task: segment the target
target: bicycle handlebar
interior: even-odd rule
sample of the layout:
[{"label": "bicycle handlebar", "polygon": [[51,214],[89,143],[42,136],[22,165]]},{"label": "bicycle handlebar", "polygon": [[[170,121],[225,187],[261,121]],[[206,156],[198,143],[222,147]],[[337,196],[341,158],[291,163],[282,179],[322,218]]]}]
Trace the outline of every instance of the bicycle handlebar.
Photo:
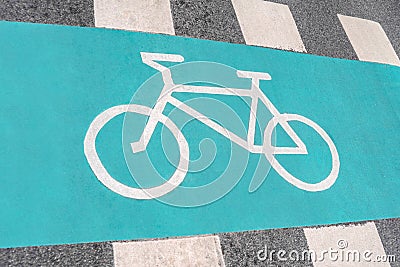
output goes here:
[{"label": "bicycle handlebar", "polygon": [[156,62],[156,61],[173,62],[182,62],[184,61],[184,57],[180,55],[174,54],[153,53],[144,52],[140,52],[142,59],[143,63],[144,63],[153,68],[162,72],[168,68]]}]

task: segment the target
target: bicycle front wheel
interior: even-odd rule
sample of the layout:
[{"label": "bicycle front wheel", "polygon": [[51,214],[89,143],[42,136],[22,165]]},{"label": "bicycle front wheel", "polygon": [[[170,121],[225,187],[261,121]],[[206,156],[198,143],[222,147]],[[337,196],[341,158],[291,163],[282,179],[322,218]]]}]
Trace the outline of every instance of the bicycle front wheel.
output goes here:
[{"label": "bicycle front wheel", "polygon": [[286,122],[293,121],[298,121],[303,123],[309,126],[319,134],[327,144],[329,148],[331,155],[332,163],[330,172],[327,177],[321,181],[317,183],[307,183],[297,178],[290,173],[280,164],[276,158],[272,146],[270,149],[266,148],[264,153],[271,165],[280,176],[293,185],[303,190],[312,192],[321,191],[325,190],[331,187],[335,182],[338,176],[340,165],[339,157],[338,152],[332,140],[329,136],[318,124],[307,118],[303,116],[296,114],[282,114],[280,118],[274,117],[268,124],[265,131],[264,136],[264,144],[271,144],[272,132],[279,122],[279,120],[285,120]]},{"label": "bicycle front wheel", "polygon": [[164,183],[158,186],[146,188],[136,188],[128,186],[118,181],[111,176],[105,168],[98,155],[96,148],[96,137],[105,124],[115,117],[126,112],[130,112],[148,116],[151,114],[152,109],[146,106],[131,104],[127,105],[120,105],[109,108],[98,115],[91,123],[84,139],[84,152],[89,165],[99,181],[108,188],[118,194],[129,198],[140,199],[150,199],[160,197],[170,192],[182,183],[188,170],[189,149],[187,141],[177,126],[167,117],[160,113],[159,121],[165,125],[172,133],[176,140],[179,146],[180,158],[177,168],[170,178]]}]

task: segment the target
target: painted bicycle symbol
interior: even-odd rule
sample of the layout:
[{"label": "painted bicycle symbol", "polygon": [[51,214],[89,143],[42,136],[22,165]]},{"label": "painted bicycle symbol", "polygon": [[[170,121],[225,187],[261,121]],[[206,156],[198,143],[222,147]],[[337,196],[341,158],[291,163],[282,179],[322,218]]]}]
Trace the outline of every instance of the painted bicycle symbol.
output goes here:
[{"label": "painted bicycle symbol", "polygon": [[[189,147],[185,137],[172,120],[163,114],[164,107],[169,103],[227,138],[238,145],[252,153],[264,154],[277,173],[288,182],[300,189],[313,192],[326,190],[334,184],[338,176],[340,165],[338,152],[331,138],[317,123],[301,115],[280,113],[259,87],[260,80],[271,80],[271,76],[267,73],[238,70],[236,75],[240,78],[251,79],[252,85],[250,89],[224,88],[209,86],[182,85],[174,83],[170,69],[157,62],[183,62],[184,58],[180,55],[141,52],[142,62],[161,72],[164,85],[160,95],[154,107],[132,104],[114,106],[100,113],[91,123],[84,139],[84,151],[88,162],[96,177],[108,188],[116,193],[126,197],[137,199],[150,199],[160,197],[170,192],[180,185],[188,172],[189,160]],[[180,159],[175,171],[163,184],[154,187],[144,188],[136,188],[128,186],[114,179],[105,168],[100,159],[96,150],[96,137],[105,124],[115,117],[126,112],[136,113],[149,117],[139,140],[131,143],[132,153],[145,151],[158,123],[162,123],[171,131],[179,146]],[[198,93],[216,95],[227,95],[251,98],[251,109],[248,127],[247,140],[240,137],[179,100],[171,94],[175,92],[186,93]],[[278,161],[275,155],[290,154],[307,154],[307,147],[289,124],[290,121],[298,121],[309,126],[319,134],[329,147],[332,162],[330,172],[324,179],[317,183],[307,183],[297,178],[287,171]],[[264,131],[263,145],[255,145],[255,128],[257,109],[259,100],[270,111],[273,117],[268,123]],[[281,147],[272,145],[272,134],[278,123],[292,140],[296,146],[292,147]]]}]

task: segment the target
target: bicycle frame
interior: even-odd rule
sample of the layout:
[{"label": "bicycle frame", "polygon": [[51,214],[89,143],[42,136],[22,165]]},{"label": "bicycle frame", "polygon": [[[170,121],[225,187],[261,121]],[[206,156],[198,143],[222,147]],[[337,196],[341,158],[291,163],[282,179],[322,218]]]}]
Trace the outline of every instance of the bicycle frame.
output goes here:
[{"label": "bicycle frame", "polygon": [[[160,197],[174,190],[184,180],[189,167],[189,146],[183,134],[173,121],[163,114],[164,107],[169,103],[221,134],[233,142],[252,153],[263,153],[267,160],[278,174],[288,182],[300,189],[312,192],[326,190],[334,184],[338,176],[340,165],[339,155],[335,145],[325,130],[312,120],[298,114],[281,114],[268,98],[264,94],[259,87],[259,80],[272,80],[268,73],[244,71],[238,70],[236,74],[241,78],[252,79],[251,89],[225,88],[204,86],[182,85],[176,85],[173,81],[170,69],[154,61],[183,62],[183,57],[179,55],[150,53],[141,53],[143,63],[161,72],[164,85],[158,100],[153,108],[146,106],[134,104],[113,106],[97,115],[88,128],[84,141],[84,153],[89,164],[98,179],[111,190],[123,196],[136,199],[150,199]],[[96,149],[96,137],[105,124],[116,116],[126,112],[130,112],[144,115],[149,117],[140,139],[136,142],[130,143],[133,153],[145,150],[158,123],[162,123],[172,132],[179,146],[180,159],[176,170],[166,182],[160,185],[144,189],[128,186],[113,178],[107,171],[100,159]],[[329,148],[332,161],[332,167],[330,173],[320,182],[311,184],[298,179],[284,168],[275,157],[276,154],[307,154],[306,146],[290,126],[288,121],[298,121],[311,127],[325,141]],[[188,93],[203,93],[217,95],[227,95],[251,98],[250,116],[247,135],[247,139],[242,138],[208,118],[171,95],[175,92]],[[273,116],[266,126],[262,145],[254,145],[257,108],[260,100]],[[276,147],[271,144],[273,130],[279,124],[295,143],[296,147]],[[265,173],[261,175],[254,175],[249,187],[249,192],[255,191],[267,177]]]},{"label": "bicycle frame", "polygon": [[[252,79],[251,89],[225,88],[206,86],[176,85],[173,81],[170,69],[154,61],[183,62],[184,58],[178,55],[148,53],[141,52],[143,62],[153,68],[161,72],[164,84],[163,88],[157,102],[153,108],[139,141],[131,143],[133,152],[137,152],[145,150],[149,142],[157,124],[161,119],[161,115],[166,105],[169,103],[196,119],[245,149],[252,153],[291,154],[307,154],[307,150],[305,145],[290,126],[285,118],[285,114],[281,114],[268,98],[267,98],[259,87],[259,80],[271,80],[271,76],[267,73],[243,71],[237,70],[238,77]],[[201,93],[217,95],[227,95],[251,98],[250,116],[248,127],[247,140],[244,139],[213,121],[201,113],[172,96],[173,92],[188,93]],[[268,124],[269,126],[275,119],[282,127],[295,143],[297,147],[275,147],[270,142],[266,143],[265,138],[262,145],[255,145],[255,130],[258,101],[261,101],[271,113],[274,116]],[[273,129],[267,126],[267,131],[269,128]]]}]

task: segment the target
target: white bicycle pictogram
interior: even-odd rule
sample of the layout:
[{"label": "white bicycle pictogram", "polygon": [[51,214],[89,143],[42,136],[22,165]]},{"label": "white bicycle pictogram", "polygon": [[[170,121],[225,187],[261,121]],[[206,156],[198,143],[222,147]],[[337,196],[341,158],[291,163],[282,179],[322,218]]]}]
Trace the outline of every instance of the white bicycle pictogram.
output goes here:
[{"label": "white bicycle pictogram", "polygon": [[[92,122],[89,127],[84,140],[84,152],[91,169],[99,180],[108,188],[116,193],[129,198],[140,199],[150,199],[160,197],[170,192],[180,185],[188,172],[189,160],[189,147],[185,137],[172,120],[162,113],[168,103],[176,107],[250,152],[264,154],[276,172],[288,182],[300,189],[313,192],[326,190],[334,184],[338,176],[340,165],[338,152],[331,138],[318,124],[303,116],[296,114],[281,114],[259,87],[260,80],[271,80],[271,76],[267,73],[238,70],[237,77],[251,79],[252,85],[250,89],[224,88],[209,86],[182,85],[174,83],[170,69],[157,62],[184,62],[182,55],[141,52],[142,62],[161,72],[164,85],[160,95],[153,109],[147,106],[132,104],[114,106],[100,113]],[[158,186],[147,188],[136,188],[128,186],[114,179],[105,168],[100,159],[96,150],[96,137],[105,124],[113,118],[126,112],[130,112],[148,116],[148,120],[139,140],[131,144],[132,152],[137,153],[145,150],[151,138],[158,123],[162,123],[171,131],[179,146],[180,159],[175,171],[164,183]],[[299,121],[309,126],[317,132],[327,144],[330,150],[332,163],[330,172],[326,178],[316,183],[307,183],[295,177],[284,168],[276,159],[275,155],[290,154],[308,154],[306,146],[289,124],[288,121]],[[250,116],[248,126],[247,140],[240,137],[179,100],[171,94],[175,92],[186,93],[199,93],[215,95],[227,95],[251,98]],[[262,145],[255,145],[255,130],[258,101],[261,101],[273,116],[266,126]],[[296,146],[292,147],[278,147],[271,144],[273,129],[279,124],[282,128],[294,142]]]}]

